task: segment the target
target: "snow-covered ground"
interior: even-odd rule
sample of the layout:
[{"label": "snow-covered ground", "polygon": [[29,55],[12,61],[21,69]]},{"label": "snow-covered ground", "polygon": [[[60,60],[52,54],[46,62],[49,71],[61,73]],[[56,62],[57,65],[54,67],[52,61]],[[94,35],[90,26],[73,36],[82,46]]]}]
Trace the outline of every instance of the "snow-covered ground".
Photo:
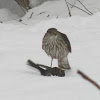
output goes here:
[{"label": "snow-covered ground", "polygon": [[[33,17],[40,18],[53,17],[53,16],[58,18],[59,17],[65,17],[63,16],[67,17],[69,16],[68,13],[67,7],[65,1],[65,0],[30,0],[30,6],[34,8],[35,9],[30,10],[28,14],[30,15],[30,12],[35,14],[33,14]],[[25,15],[25,12],[23,12],[23,11],[19,5],[13,0],[0,0],[0,11],[3,10],[4,12],[4,8],[9,10],[10,13],[8,14],[5,13],[5,16],[8,16],[10,19],[7,20],[13,19],[17,19],[18,17],[17,16],[22,17],[23,16]],[[89,10],[93,13],[95,13],[100,12],[100,0],[80,0],[86,7]],[[76,15],[86,16],[89,15],[80,10],[74,7],[70,6],[69,6],[73,17],[73,15]],[[67,0],[70,3],[86,11],[86,9],[77,1],[79,0]],[[4,22],[4,18],[2,16],[2,20],[0,16],[0,21],[2,21],[3,20]],[[43,3],[42,4],[42,5],[39,4]],[[11,16],[12,14],[13,18]],[[25,11],[25,9],[23,10]],[[16,16],[14,15],[18,15]],[[5,21],[7,21],[6,19]],[[38,6],[39,5],[41,6]]]},{"label": "snow-covered ground", "polygon": [[0,0],[0,9],[1,9],[5,8],[9,10],[14,14],[16,14],[21,17],[22,16],[25,14],[22,10],[20,6],[19,6],[15,0]]},{"label": "snow-covered ground", "polygon": [[[44,16],[38,17],[37,17],[33,15],[33,18],[29,19],[28,19],[30,14],[31,16],[32,11],[30,11],[23,19],[23,23],[28,24],[26,25],[25,25],[21,23],[14,20],[15,21],[11,21],[4,23],[0,23],[0,77],[0,99],[3,100],[100,100],[100,91],[95,87],[77,74],[77,70],[79,69],[95,80],[99,85],[100,83],[100,30],[100,13],[96,13],[95,15],[91,16],[84,17],[80,16],[73,16],[70,18],[63,17],[57,18],[54,16],[44,19]],[[30,69],[26,63],[29,58],[35,62],[47,65],[50,65],[51,58],[47,56],[45,52],[42,49],[42,39],[44,35],[48,28],[52,28],[50,27],[54,27],[56,28],[67,35],[71,43],[72,47],[72,53],[68,56],[70,64],[72,69],[70,71],[66,71],[66,76],[64,77],[58,77],[54,76],[48,77],[41,76],[38,70],[34,69]],[[57,66],[57,61],[55,60],[54,59],[53,66]]]},{"label": "snow-covered ground", "polygon": [[20,18],[17,16],[19,15],[17,15],[13,13],[9,10],[5,8],[1,8],[3,9],[0,9],[0,22],[4,22],[9,21],[16,19]]}]

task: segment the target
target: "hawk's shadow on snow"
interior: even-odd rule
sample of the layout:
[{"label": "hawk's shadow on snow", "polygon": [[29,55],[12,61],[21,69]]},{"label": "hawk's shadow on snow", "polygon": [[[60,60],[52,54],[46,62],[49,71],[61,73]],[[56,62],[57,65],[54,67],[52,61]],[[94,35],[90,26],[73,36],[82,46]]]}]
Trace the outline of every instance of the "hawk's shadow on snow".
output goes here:
[{"label": "hawk's shadow on snow", "polygon": [[[41,75],[46,76],[55,76],[64,77],[65,75],[65,71],[60,69],[58,67],[54,67],[52,68],[48,66],[40,64],[37,64],[30,60],[27,61],[27,65],[28,65],[34,68],[38,69],[41,74]],[[61,73],[59,73],[60,71],[61,70]]]}]

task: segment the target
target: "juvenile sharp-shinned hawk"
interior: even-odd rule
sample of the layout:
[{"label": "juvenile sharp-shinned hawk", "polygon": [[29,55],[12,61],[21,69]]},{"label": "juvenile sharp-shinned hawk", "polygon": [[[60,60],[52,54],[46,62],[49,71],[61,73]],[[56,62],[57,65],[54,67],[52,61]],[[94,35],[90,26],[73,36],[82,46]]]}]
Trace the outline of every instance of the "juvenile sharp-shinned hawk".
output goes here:
[{"label": "juvenile sharp-shinned hawk", "polygon": [[44,37],[43,36],[42,44],[42,48],[47,54],[47,55],[51,56],[52,60],[51,61],[51,65],[52,67],[52,63],[53,59],[58,59],[58,65],[60,68],[61,69],[71,69],[70,64],[69,66],[68,58],[67,58],[69,51],[71,54],[71,45],[69,40],[67,36],[64,34],[60,32],[55,28],[52,28],[48,29]]}]

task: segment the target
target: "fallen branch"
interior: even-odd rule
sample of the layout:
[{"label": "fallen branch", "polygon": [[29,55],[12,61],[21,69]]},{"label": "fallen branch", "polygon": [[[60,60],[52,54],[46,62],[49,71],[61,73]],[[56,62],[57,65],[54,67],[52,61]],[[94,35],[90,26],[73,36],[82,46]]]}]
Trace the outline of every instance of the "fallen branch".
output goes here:
[{"label": "fallen branch", "polygon": [[86,75],[82,72],[79,70],[76,72],[84,78],[84,79],[88,81],[100,90],[100,86],[93,80]]}]

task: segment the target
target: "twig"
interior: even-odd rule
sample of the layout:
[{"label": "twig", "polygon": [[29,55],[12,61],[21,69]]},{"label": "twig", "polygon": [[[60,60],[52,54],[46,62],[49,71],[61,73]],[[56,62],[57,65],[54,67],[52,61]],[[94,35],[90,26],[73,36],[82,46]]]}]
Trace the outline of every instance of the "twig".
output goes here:
[{"label": "twig", "polygon": [[28,25],[26,24],[19,20],[19,21],[15,19],[12,20],[16,20],[16,21],[25,25]]},{"label": "twig", "polygon": [[79,0],[77,0],[87,11],[91,13],[92,16],[94,14],[86,8],[83,3]]},{"label": "twig", "polygon": [[[77,4],[76,3],[76,0],[74,0],[74,1],[73,5]],[[74,7],[72,6],[71,6],[72,9]]]},{"label": "twig", "polygon": [[80,10],[81,10],[89,15],[91,15],[91,14],[80,8],[74,5],[69,3],[69,2],[66,1],[68,4]]},{"label": "twig", "polygon": [[51,16],[49,15],[48,13],[47,17]]},{"label": "twig", "polygon": [[22,22],[24,20],[20,19],[19,18],[19,22]]},{"label": "twig", "polygon": [[71,16],[71,12],[68,5],[67,1],[65,0],[68,10],[70,18]]},{"label": "twig", "polygon": [[29,18],[30,19],[31,19],[33,14],[35,13],[33,12],[32,12]]},{"label": "twig", "polygon": [[91,83],[100,90],[100,86],[93,80],[86,75],[82,72],[79,70],[78,69],[77,73],[80,74],[83,78]]},{"label": "twig", "polygon": [[44,13],[46,12],[42,12],[37,15],[40,15]]}]

